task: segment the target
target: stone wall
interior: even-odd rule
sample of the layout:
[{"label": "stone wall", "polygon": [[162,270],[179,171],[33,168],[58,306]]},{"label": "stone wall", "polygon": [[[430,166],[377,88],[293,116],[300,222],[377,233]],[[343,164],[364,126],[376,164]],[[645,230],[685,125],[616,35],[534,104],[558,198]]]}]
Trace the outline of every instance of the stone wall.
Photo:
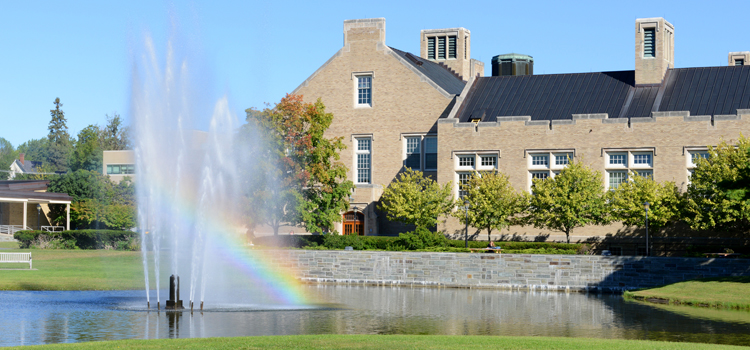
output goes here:
[{"label": "stone wall", "polygon": [[743,259],[664,258],[627,256],[543,255],[403,252],[327,251],[284,250],[274,252],[274,263],[293,270],[298,278],[305,282],[386,285],[545,290],[618,292],[623,290],[662,285],[696,278],[728,276],[750,275],[750,261]]}]

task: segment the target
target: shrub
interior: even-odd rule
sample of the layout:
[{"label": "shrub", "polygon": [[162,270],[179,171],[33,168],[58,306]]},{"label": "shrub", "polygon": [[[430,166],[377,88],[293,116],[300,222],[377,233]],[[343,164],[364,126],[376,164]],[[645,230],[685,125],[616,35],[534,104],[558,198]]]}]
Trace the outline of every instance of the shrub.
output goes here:
[{"label": "shrub", "polygon": [[448,239],[440,232],[433,232],[425,228],[419,227],[414,231],[399,234],[399,238],[397,244],[402,245],[408,250],[417,250],[435,247],[448,247]]},{"label": "shrub", "polygon": [[[136,246],[140,249],[140,243],[135,242],[138,238],[138,233],[130,231],[106,230],[74,230],[58,232],[34,231],[29,230],[15,232],[14,238],[19,241],[19,248],[29,248],[33,247],[41,249],[116,249],[121,246],[124,248],[130,246],[131,250]],[[126,242],[124,245],[117,242]]]}]

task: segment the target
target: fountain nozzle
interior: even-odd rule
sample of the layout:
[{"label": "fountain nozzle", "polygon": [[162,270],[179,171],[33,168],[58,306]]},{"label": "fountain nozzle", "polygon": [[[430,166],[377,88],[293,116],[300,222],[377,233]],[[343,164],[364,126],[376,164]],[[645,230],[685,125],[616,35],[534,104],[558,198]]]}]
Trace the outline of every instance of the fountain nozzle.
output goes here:
[{"label": "fountain nozzle", "polygon": [[151,302],[147,301],[147,309],[150,309],[150,303]]},{"label": "fountain nozzle", "polygon": [[200,308],[201,312],[203,309],[203,301],[201,301]]},{"label": "fountain nozzle", "polygon": [[182,302],[182,300],[179,300],[180,296],[179,295],[179,291],[180,285],[179,276],[171,275],[170,278],[170,287],[169,300],[167,300],[167,304],[165,309],[177,310],[184,309]]}]

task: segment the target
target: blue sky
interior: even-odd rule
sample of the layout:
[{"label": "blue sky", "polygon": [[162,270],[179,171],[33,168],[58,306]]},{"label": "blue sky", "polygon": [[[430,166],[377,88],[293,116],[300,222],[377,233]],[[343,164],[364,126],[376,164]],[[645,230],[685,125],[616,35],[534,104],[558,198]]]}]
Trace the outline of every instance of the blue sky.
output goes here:
[{"label": "blue sky", "polygon": [[22,1],[0,0],[0,135],[16,146],[30,139],[46,136],[53,100],[60,96],[72,136],[90,124],[104,124],[106,114],[118,113],[127,119],[129,112],[132,67],[148,33],[162,54],[170,36],[178,36],[176,43],[188,52],[200,68],[197,90],[205,100],[212,101],[226,95],[233,111],[244,121],[244,109],[275,102],[295,88],[341,47],[343,21],[347,19],[386,17],[386,44],[402,50],[419,53],[419,30],[462,26],[472,31],[472,56],[485,62],[488,75],[492,56],[512,52],[528,54],[535,57],[535,74],[630,70],[634,68],[634,22],[637,17],[664,17],[675,26],[675,67],[713,66],[726,65],[728,51],[750,51],[750,37],[747,32],[747,15],[750,11],[750,1],[580,1],[511,1],[463,2],[460,8],[455,8],[456,1],[315,1],[294,2],[274,1],[88,1]]}]

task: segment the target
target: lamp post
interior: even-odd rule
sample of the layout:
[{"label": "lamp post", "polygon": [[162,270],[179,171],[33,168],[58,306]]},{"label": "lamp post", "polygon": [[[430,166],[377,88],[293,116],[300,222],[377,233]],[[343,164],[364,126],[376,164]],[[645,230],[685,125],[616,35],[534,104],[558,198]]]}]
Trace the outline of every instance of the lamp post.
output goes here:
[{"label": "lamp post", "polygon": [[470,205],[468,200],[465,200],[464,204],[465,214],[465,224],[466,222],[465,231],[465,248],[469,249],[468,248],[468,213],[469,205]]},{"label": "lamp post", "polygon": [[650,256],[649,242],[648,225],[648,216],[649,204],[648,202],[644,202],[645,212],[645,219],[646,239],[646,256]]},{"label": "lamp post", "polygon": [[37,211],[37,226],[40,231],[41,229],[40,222],[41,210],[41,206],[39,203],[36,205]]}]

